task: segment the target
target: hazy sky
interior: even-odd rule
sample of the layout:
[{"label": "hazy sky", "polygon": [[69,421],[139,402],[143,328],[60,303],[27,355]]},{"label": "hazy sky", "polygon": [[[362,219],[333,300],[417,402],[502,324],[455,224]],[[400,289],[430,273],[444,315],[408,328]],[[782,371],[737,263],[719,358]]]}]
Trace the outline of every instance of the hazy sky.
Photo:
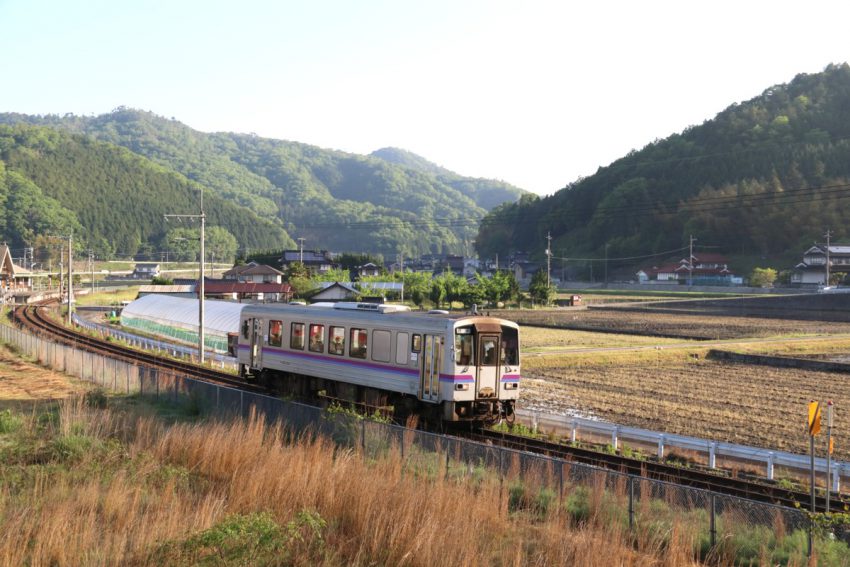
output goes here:
[{"label": "hazy sky", "polygon": [[818,73],[828,64],[850,61],[850,3],[843,1],[583,1],[378,1],[368,0],[240,1],[182,0],[151,1],[0,0],[1,112],[99,114],[123,105],[172,117],[198,130],[247,132],[364,154],[385,146],[403,147],[460,174],[501,179],[544,195],[648,143],[709,119],[732,103],[752,98],[774,84],[789,82],[798,73]]}]

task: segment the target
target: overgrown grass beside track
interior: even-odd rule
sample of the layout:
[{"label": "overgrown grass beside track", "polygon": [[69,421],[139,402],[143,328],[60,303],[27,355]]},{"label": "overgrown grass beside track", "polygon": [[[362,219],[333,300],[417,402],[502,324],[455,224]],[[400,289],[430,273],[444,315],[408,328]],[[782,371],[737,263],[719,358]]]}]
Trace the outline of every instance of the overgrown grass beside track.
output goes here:
[{"label": "overgrown grass beside track", "polygon": [[[379,451],[362,454],[309,435],[294,439],[283,429],[258,420],[225,422],[199,420],[194,412],[162,419],[139,398],[118,400],[94,394],[26,414],[0,413],[1,471],[6,481],[0,507],[0,563],[7,565],[282,565],[690,565],[708,553],[705,512],[677,512],[661,500],[643,497],[637,505],[635,532],[629,532],[623,487],[566,485],[563,495],[545,485],[545,475],[509,473],[504,480],[487,468],[446,465],[442,455],[409,447],[403,458],[398,447],[389,442]],[[804,565],[804,534],[784,535],[780,529],[742,530],[731,518],[718,517],[719,534],[731,534],[708,558],[723,565],[739,560],[759,564]],[[821,565],[846,565],[846,545],[821,540],[818,550]]]}]

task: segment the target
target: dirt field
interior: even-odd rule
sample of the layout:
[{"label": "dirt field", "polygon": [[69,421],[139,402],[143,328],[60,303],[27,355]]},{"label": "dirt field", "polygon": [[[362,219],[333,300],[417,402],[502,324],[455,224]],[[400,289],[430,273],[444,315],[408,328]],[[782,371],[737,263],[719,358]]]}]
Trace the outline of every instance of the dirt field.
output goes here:
[{"label": "dirt field", "polygon": [[845,374],[784,369],[711,361],[695,357],[692,351],[644,351],[636,353],[608,353],[604,355],[548,356],[526,359],[521,406],[528,409],[598,418],[620,424],[705,438],[803,453],[809,448],[805,430],[807,402],[812,399],[833,400],[836,405],[836,457],[842,459],[850,458],[850,440],[843,440],[850,425],[850,377]]},{"label": "dirt field", "polygon": [[798,335],[843,334],[850,333],[850,323],[751,317],[717,316],[687,313],[673,314],[638,311],[596,310],[577,310],[569,309],[507,311],[491,312],[499,316],[527,325],[544,325],[581,330],[621,333],[639,333],[649,335],[707,340],[734,339],[748,337],[764,337]]},{"label": "dirt field", "polygon": [[69,397],[82,392],[86,389],[85,385],[64,375],[24,361],[16,354],[4,346],[0,346],[0,409],[12,406],[18,406],[33,402],[53,400]]}]

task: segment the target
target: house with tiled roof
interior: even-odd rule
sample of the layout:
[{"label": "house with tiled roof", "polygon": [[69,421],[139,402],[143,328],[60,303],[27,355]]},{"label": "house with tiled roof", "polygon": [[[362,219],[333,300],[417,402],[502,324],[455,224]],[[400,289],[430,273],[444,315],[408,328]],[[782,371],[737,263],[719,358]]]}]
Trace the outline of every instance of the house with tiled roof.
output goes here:
[{"label": "house with tiled roof", "polygon": [[244,283],[273,283],[278,284],[282,283],[284,274],[279,270],[267,265],[254,262],[235,266],[222,274],[222,279],[227,280],[232,280]]},{"label": "house with tiled roof", "polygon": [[814,245],[804,252],[802,261],[795,266],[791,279],[791,284],[806,285],[826,285],[827,261],[828,256],[829,274],[839,274],[842,280],[850,271],[850,245],[830,245],[827,250],[826,245]]},{"label": "house with tiled roof", "polygon": [[743,282],[740,278],[735,276],[728,266],[728,260],[722,254],[714,253],[699,253],[687,258],[683,258],[677,264],[672,263],[641,270],[636,274],[640,283],[662,282],[669,283],[681,283],[693,285],[737,285]]}]

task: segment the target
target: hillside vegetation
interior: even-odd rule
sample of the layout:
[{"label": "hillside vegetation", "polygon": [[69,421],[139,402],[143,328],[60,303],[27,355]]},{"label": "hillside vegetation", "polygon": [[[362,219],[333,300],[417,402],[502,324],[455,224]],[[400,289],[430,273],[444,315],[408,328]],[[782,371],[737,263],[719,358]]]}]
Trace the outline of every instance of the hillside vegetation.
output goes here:
[{"label": "hillside vegetation", "polygon": [[[434,173],[421,165],[429,162],[415,155],[415,164],[322,149],[304,144],[230,133],[207,134],[147,112],[122,108],[98,117],[0,115],[0,123],[34,125],[65,133],[64,138],[78,141],[73,158],[63,145],[51,161],[31,160],[25,164],[16,159],[6,164],[8,169],[22,170],[30,180],[64,176],[66,166],[83,168],[88,176],[112,182],[99,185],[107,202],[125,190],[103,171],[122,167],[109,162],[119,156],[139,155],[156,164],[155,170],[188,187],[186,179],[205,188],[235,209],[262,219],[251,232],[261,228],[270,231],[268,238],[255,238],[235,226],[232,231],[241,246],[267,249],[291,245],[290,234],[306,238],[310,247],[386,254],[469,251],[480,219],[488,209],[507,200],[515,200],[523,192],[504,183],[463,177],[445,170]],[[76,185],[65,192],[43,188],[45,193],[72,210],[92,197]],[[146,228],[131,222],[121,240],[132,242],[137,231],[142,242],[156,240],[158,227]],[[94,209],[88,217],[77,219],[84,228],[107,221],[89,218],[100,212]],[[97,147],[99,153],[113,151],[109,157],[83,157],[79,152]],[[167,189],[161,187],[156,191],[161,202],[175,202]],[[18,233],[7,231],[9,240],[22,239]],[[116,249],[133,249],[123,242]],[[97,146],[92,139],[105,143]],[[12,151],[10,159],[20,153]]]},{"label": "hillside vegetation", "polygon": [[[133,254],[159,246],[166,247],[165,236],[170,226],[163,216],[167,213],[190,214],[198,212],[201,185],[125,149],[79,135],[39,126],[0,124],[0,201],[5,213],[0,219],[0,237],[16,247],[37,244],[40,237],[73,233],[81,246],[91,248],[100,258],[114,253]],[[261,218],[252,211],[216,194],[206,194],[205,209],[210,227],[220,227],[239,237],[241,244],[251,246],[292,246],[293,242],[281,225],[273,220]]]},{"label": "hillside vegetation", "polygon": [[713,119],[637,150],[546,198],[525,195],[519,202],[498,206],[483,220],[475,245],[484,257],[516,250],[535,251],[542,257],[548,230],[554,238],[553,249],[602,257],[607,243],[609,257],[636,256],[681,248],[693,234],[700,245],[713,246],[712,251],[764,255],[794,250],[798,255],[831,228],[834,241],[850,239],[850,229],[845,221],[850,214],[850,66],[829,65],[821,74],[799,75],[788,84],[772,87],[752,100],[730,106]]}]

